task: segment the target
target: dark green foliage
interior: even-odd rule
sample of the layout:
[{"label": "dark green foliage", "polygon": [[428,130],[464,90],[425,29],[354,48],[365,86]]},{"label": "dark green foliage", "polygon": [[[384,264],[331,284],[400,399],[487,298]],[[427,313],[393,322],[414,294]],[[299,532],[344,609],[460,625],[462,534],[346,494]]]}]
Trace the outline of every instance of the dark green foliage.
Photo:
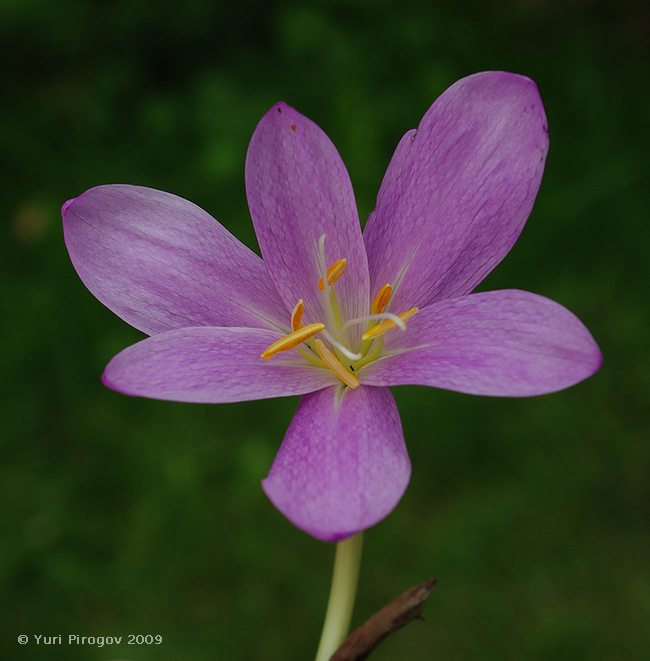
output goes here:
[{"label": "dark green foliage", "polygon": [[[394,145],[443,89],[462,75],[490,68],[527,73],[539,83],[550,124],[551,151],[538,203],[520,242],[482,288],[518,287],[550,296],[578,313],[601,344],[606,364],[599,375],[571,390],[537,399],[499,401],[411,387],[396,392],[414,467],[411,488],[392,516],[368,533],[356,622],[411,585],[435,575],[440,581],[425,610],[426,624],[413,624],[377,651],[375,660],[645,660],[650,643],[648,390],[648,258],[647,164],[648,156],[647,18],[643,3],[468,2],[463,4],[371,1],[310,3],[110,2],[6,0],[0,4],[0,55],[4,88],[0,105],[1,215],[0,339],[2,420],[0,585],[3,630],[0,659],[128,659],[136,660],[307,659],[315,651],[329,580],[333,549],[296,531],[272,508],[259,487],[296,404],[290,400],[213,407],[163,403],[124,398],[101,387],[99,376],[109,357],[140,336],[96,302],[75,276],[62,243],[58,205],[96,183],[130,182],[169,190],[199,203],[251,246],[255,246],[243,190],[243,158],[254,124],[274,100],[286,100],[319,123],[335,141],[351,172],[363,217],[368,213]],[[112,649],[18,647],[18,633],[117,635],[158,632],[166,638],[162,647]]]}]

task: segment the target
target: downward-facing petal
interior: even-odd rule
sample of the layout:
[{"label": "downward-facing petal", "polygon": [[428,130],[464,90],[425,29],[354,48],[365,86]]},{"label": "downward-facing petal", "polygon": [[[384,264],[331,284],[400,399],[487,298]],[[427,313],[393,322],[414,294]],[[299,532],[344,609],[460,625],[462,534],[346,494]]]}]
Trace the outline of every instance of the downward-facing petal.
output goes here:
[{"label": "downward-facing petal", "polygon": [[223,403],[304,394],[330,386],[339,381],[329,370],[312,367],[299,357],[283,356],[266,362],[259,357],[262,351],[280,337],[278,333],[262,329],[210,327],[194,327],[175,330],[153,336],[127,348],[112,359],[106,368],[103,377],[105,385],[124,394],[173,401],[203,403]]},{"label": "downward-facing petal", "polygon": [[396,287],[390,310],[397,311],[468,293],[502,260],[517,239],[530,212],[541,180],[548,142],[545,114],[536,86],[529,78],[505,72],[485,72],[462,79],[449,88],[426,113],[417,130],[408,132],[398,146],[380,188],[375,209],[368,220],[364,237],[367,246],[372,292],[388,281]]},{"label": "downward-facing petal", "polygon": [[131,185],[107,185],[93,188],[65,204],[62,210],[66,245],[74,265],[83,282],[98,299],[129,324],[150,335],[180,327],[204,325],[220,326],[285,327],[288,313],[267,277],[262,260],[233,236],[211,216],[193,203],[166,192]]},{"label": "downward-facing petal", "polygon": [[361,387],[353,390],[334,387],[311,394],[302,398],[268,476],[263,482],[263,488],[273,503],[293,524],[317,538],[327,541],[337,541],[372,526],[390,513],[402,496],[410,477],[410,464],[404,443],[399,414],[390,391],[382,388]]},{"label": "downward-facing petal", "polygon": [[503,290],[471,295],[430,305],[414,316],[403,333],[397,330],[386,336],[386,357],[371,364],[358,375],[362,383],[378,386],[405,384],[425,385],[472,394],[502,396],[528,396],[545,394],[566,388],[586,378],[599,369],[601,362],[600,350],[587,329],[575,315],[554,301],[525,291]]},{"label": "downward-facing petal", "polygon": [[249,207],[264,260],[270,275],[286,305],[292,307],[301,297],[305,304],[305,318],[310,322],[323,321],[322,295],[317,286],[322,274],[318,259],[318,239],[325,233],[325,268],[342,257],[347,260],[347,270],[336,286],[344,319],[366,314],[368,302],[368,266],[352,186],[346,168],[334,146],[326,135],[315,123],[285,104],[279,102],[269,110],[259,123],[251,139],[246,160],[246,187]]}]

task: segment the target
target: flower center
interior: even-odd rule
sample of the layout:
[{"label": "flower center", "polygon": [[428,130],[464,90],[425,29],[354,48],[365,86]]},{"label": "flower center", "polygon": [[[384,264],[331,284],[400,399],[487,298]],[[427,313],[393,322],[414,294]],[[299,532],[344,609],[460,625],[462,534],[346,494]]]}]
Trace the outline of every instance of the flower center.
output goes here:
[{"label": "flower center", "polygon": [[[397,315],[386,311],[393,293],[393,286],[388,282],[379,290],[369,307],[369,315],[343,321],[334,285],[345,273],[347,262],[345,258],[340,258],[326,268],[324,251],[325,235],[321,235],[319,242],[318,261],[321,274],[318,287],[322,294],[325,320],[303,325],[304,304],[303,299],[298,300],[291,314],[291,332],[266,348],[260,357],[267,360],[278,354],[295,348],[307,362],[317,367],[331,370],[348,387],[355,388],[360,385],[357,373],[360,369],[378,358],[383,350],[383,335],[396,328],[406,330],[406,321],[418,312],[418,308],[414,307]],[[364,324],[365,328],[358,351],[353,351],[349,345],[348,331],[352,326]]]}]

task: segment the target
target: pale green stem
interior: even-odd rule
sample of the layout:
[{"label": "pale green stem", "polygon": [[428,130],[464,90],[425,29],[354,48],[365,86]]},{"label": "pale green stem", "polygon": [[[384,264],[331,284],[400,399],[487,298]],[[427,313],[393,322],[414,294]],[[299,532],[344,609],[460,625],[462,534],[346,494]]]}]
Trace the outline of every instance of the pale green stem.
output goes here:
[{"label": "pale green stem", "polygon": [[361,559],[363,540],[363,532],[337,543],[334,568],[330,593],[323,629],[317,654],[316,661],[328,661],[344,641],[349,629],[355,600]]}]

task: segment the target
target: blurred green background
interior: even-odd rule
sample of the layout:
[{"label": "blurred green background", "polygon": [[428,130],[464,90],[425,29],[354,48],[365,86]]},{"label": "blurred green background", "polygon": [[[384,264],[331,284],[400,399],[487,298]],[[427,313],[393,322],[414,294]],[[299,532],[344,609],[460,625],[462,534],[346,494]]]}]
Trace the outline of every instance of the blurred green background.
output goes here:
[{"label": "blurred green background", "polygon": [[[551,149],[537,205],[518,245],[481,288],[517,287],[548,295],[578,313],[600,343],[606,361],[600,374],[570,390],[536,399],[490,399],[416,388],[396,390],[414,469],[411,487],[394,513],[367,535],[355,623],[409,586],[434,575],[440,582],[425,610],[426,622],[412,625],[377,650],[374,660],[647,660],[650,640],[648,391],[648,180],[648,4],[533,1],[431,3],[370,1],[222,3],[204,0],[173,3],[1,0],[0,43],[4,88],[0,110],[2,185],[0,335],[2,406],[0,592],[2,603],[0,659],[309,660],[315,651],[327,597],[333,549],[292,528],[268,502],[259,488],[297,403],[294,399],[223,406],[183,405],[125,398],[101,387],[99,376],[110,356],[140,337],[87,293],[72,269],[62,241],[59,207],[63,201],[99,183],[137,183],[175,192],[206,208],[247,244],[256,248],[243,189],[243,158],[254,124],[274,101],[285,100],[318,122],[336,143],[352,175],[362,218],[367,216],[394,145],[444,89],[461,76],[484,69],[514,70],[534,77],[540,88],[550,124]],[[161,647],[86,648],[17,646],[20,633],[104,635],[163,634]]]}]

